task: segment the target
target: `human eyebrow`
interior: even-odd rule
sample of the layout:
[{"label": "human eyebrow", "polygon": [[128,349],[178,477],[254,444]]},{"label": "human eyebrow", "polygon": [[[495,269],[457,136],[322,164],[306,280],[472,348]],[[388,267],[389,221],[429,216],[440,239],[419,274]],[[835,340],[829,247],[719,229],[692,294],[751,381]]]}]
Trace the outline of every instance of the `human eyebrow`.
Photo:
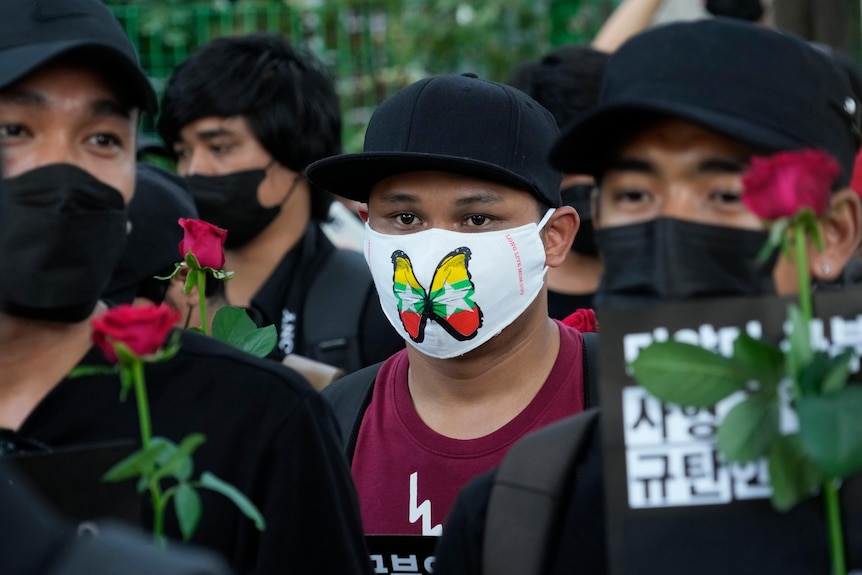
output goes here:
[{"label": "human eyebrow", "polygon": [[384,194],[379,198],[380,202],[393,205],[398,204],[420,204],[419,200],[415,195],[402,192],[394,192],[392,193]]},{"label": "human eyebrow", "polygon": [[130,107],[124,106],[116,101],[108,99],[101,99],[93,102],[90,106],[90,110],[94,116],[112,117],[127,120],[131,118],[132,113]]},{"label": "human eyebrow", "polygon": [[0,94],[0,103],[43,108],[47,106],[47,100],[43,95],[37,92],[30,90],[15,89],[2,92],[4,93]]},{"label": "human eyebrow", "polygon": [[456,200],[456,205],[461,207],[465,206],[482,205],[488,205],[502,203],[503,199],[499,195],[488,192],[477,192],[479,193],[472,194],[468,196],[462,197]]},{"label": "human eyebrow", "polygon": [[656,174],[657,172],[655,168],[650,162],[635,158],[630,158],[622,157],[610,161],[605,170],[606,171],[616,171],[635,172],[649,174]]},{"label": "human eyebrow", "polygon": [[747,161],[741,159],[729,158],[711,158],[701,162],[696,170],[700,173],[723,174],[739,174],[745,171],[748,165]]},{"label": "human eyebrow", "polygon": [[229,136],[235,136],[234,132],[226,128],[220,127],[216,128],[211,128],[200,130],[195,134],[198,139],[205,141],[209,141],[217,138]]}]

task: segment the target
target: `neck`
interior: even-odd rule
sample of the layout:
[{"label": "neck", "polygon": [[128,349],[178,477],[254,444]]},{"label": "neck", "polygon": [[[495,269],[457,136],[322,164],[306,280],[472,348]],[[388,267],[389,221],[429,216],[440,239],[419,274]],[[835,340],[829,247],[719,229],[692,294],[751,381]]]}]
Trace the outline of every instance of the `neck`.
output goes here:
[{"label": "neck", "polygon": [[92,346],[90,319],[107,309],[100,303],[88,319],[74,324],[32,320],[0,315],[0,396],[0,427],[17,429],[36,406],[69,372],[86,354]]},{"label": "neck", "polygon": [[226,261],[225,269],[235,272],[236,276],[225,285],[226,298],[230,305],[247,307],[253,298],[289,251],[297,244],[304,234],[310,218],[310,198],[307,182],[297,183],[297,187],[282,207],[280,213],[264,230],[245,245],[225,252]]},{"label": "neck", "polygon": [[573,295],[594,293],[598,287],[603,268],[601,261],[598,257],[586,256],[570,250],[563,262],[559,267],[548,269],[548,288],[554,292]]},{"label": "neck", "polygon": [[447,437],[466,439],[481,437],[499,429],[520,413],[532,400],[541,388],[551,371],[558,355],[560,343],[559,330],[555,322],[547,317],[546,297],[543,292],[526,312],[497,336],[477,349],[461,357],[442,360],[428,357],[408,344],[407,351],[410,365],[408,383],[414,405],[420,417],[433,430]]}]

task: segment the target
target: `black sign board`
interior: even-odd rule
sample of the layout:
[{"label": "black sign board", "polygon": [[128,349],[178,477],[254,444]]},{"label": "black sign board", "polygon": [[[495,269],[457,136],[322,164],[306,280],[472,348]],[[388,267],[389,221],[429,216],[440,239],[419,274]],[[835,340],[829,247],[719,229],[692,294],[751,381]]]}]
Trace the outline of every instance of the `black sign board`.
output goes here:
[{"label": "black sign board", "polygon": [[374,574],[402,575],[429,575],[433,574],[435,546],[440,537],[434,536],[392,535],[367,535],[366,539],[370,553]]},{"label": "black sign board", "polygon": [[[729,397],[710,409],[687,409],[663,404],[637,385],[625,368],[649,343],[672,338],[731,355],[734,340],[743,329],[754,337],[776,342],[782,342],[789,301],[775,297],[668,304],[639,309],[599,310],[602,425],[606,495],[609,563],[612,575],[668,575],[698,573],[829,573],[828,540],[822,500],[815,498],[783,514],[772,509],[767,461],[727,465],[715,448],[715,431],[722,418],[743,395]],[[857,291],[822,295],[815,304],[817,318],[812,325],[812,346],[835,353],[851,346],[862,356],[862,293]],[[845,511],[845,539],[848,543],[848,567],[862,568],[862,481],[856,478],[842,486],[841,495]],[[782,432],[790,433],[799,425],[790,406],[790,389],[785,390],[781,420]],[[859,374],[859,359],[852,368]]]}]

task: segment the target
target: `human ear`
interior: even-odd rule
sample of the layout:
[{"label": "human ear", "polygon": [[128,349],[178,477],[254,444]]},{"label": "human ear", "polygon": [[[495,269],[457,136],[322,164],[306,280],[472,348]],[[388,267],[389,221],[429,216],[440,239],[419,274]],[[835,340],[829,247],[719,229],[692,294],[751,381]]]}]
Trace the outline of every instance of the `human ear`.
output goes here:
[{"label": "human ear", "polygon": [[357,214],[363,223],[367,223],[369,215],[368,208],[368,203],[359,203],[356,209]]},{"label": "human ear", "polygon": [[851,188],[845,188],[831,195],[830,210],[826,215],[820,218],[820,225],[824,243],[824,250],[820,251],[815,247],[811,248],[809,254],[809,267],[812,277],[824,281],[833,281],[841,274],[843,269],[857,251],[862,237],[862,204],[858,195]]},{"label": "human ear", "polygon": [[561,265],[569,251],[575,236],[580,226],[580,217],[572,206],[561,206],[554,211],[544,226],[542,234],[546,257],[546,265],[550,267],[557,267]]}]

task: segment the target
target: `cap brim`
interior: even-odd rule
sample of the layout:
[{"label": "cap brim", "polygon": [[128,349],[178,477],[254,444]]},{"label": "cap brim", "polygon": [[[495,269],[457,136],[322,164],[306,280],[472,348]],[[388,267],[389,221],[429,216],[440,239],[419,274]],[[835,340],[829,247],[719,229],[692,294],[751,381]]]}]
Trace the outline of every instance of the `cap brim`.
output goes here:
[{"label": "cap brim", "polygon": [[566,173],[572,173],[597,175],[603,168],[606,155],[613,151],[609,148],[620,141],[620,136],[633,135],[632,131],[652,117],[659,116],[688,121],[727,137],[767,152],[798,148],[805,145],[779,129],[761,125],[741,117],[695,106],[675,103],[636,100],[632,101],[621,101],[597,108],[583,115],[564,130],[550,151],[550,161],[552,165]]},{"label": "cap brim", "polygon": [[306,172],[310,181],[317,186],[331,193],[356,201],[367,202],[372,187],[379,182],[391,176],[410,172],[427,171],[442,171],[496,182],[527,191],[541,197],[542,193],[519,175],[495,165],[467,158],[429,154],[396,152],[368,152],[335,156],[320,160],[310,165]]},{"label": "cap brim", "polygon": [[158,103],[156,93],[146,76],[137,63],[129,59],[129,56],[110,44],[86,40],[76,40],[23,46],[6,50],[0,52],[0,88],[4,88],[26,76],[51,60],[70,52],[80,50],[98,50],[98,63],[131,83],[131,92],[136,104],[144,111],[155,115],[158,109]]}]

